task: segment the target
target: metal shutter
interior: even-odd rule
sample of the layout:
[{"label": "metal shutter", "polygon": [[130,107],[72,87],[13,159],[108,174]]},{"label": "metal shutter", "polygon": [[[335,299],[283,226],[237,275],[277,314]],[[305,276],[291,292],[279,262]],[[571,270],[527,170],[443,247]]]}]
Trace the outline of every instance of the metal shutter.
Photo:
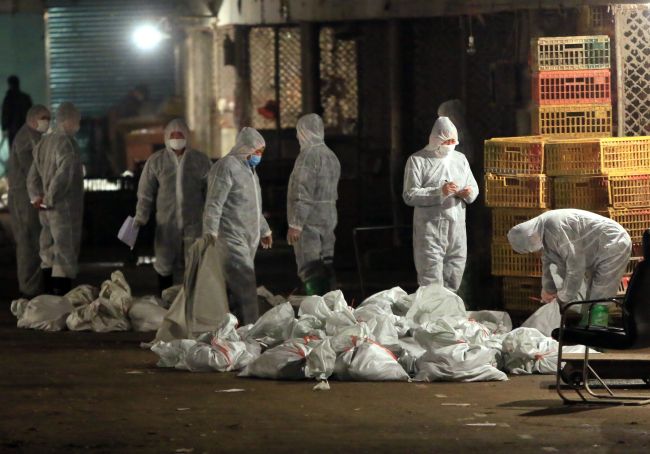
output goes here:
[{"label": "metal shutter", "polygon": [[143,52],[136,48],[131,41],[132,30],[147,19],[155,20],[171,12],[172,2],[168,0],[154,2],[121,0],[48,0],[46,18],[47,62],[50,102],[54,108],[63,101],[70,101],[77,105],[84,116],[101,116],[136,84],[141,83],[148,85],[152,101],[159,101],[174,92],[174,58],[171,40],[165,40],[153,51]]}]

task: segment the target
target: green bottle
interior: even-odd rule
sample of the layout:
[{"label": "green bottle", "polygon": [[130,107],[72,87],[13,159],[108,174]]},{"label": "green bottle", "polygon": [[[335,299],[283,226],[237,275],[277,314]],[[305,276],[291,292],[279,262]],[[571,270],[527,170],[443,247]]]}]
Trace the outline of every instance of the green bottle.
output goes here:
[{"label": "green bottle", "polygon": [[[590,326],[608,327],[608,317],[609,313],[608,306],[604,304],[597,304],[592,307],[591,313],[591,321]],[[580,326],[587,326],[587,312],[585,312],[580,323]]]}]

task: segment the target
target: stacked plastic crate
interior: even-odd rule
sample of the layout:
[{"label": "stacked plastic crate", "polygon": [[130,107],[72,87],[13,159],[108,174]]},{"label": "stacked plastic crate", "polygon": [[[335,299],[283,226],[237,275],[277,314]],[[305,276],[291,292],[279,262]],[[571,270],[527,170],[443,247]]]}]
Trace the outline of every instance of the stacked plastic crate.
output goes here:
[{"label": "stacked plastic crate", "polygon": [[[574,175],[563,161],[559,148],[577,140],[586,143],[599,143],[612,134],[611,85],[609,37],[605,36],[538,38],[532,45],[533,91],[534,108],[532,116],[532,129],[537,136],[492,139],[485,142],[486,205],[493,208],[492,275],[503,276],[503,300],[506,311],[531,312],[538,308],[541,289],[541,262],[538,255],[516,255],[507,242],[506,233],[512,226],[536,216],[548,208],[558,208],[556,190],[560,191],[559,200],[567,195],[565,182],[553,182],[550,176],[561,175]],[[596,203],[589,207],[567,200],[558,205],[605,211],[609,205],[596,209]],[[576,188],[569,196],[576,198],[584,197],[584,191]],[[584,155],[581,151],[573,155],[574,148],[566,154],[573,156]],[[549,149],[552,157],[549,162]]]},{"label": "stacked plastic crate", "polygon": [[[611,120],[611,83],[609,41],[608,36],[587,36],[581,37],[539,38],[533,52],[534,66],[538,70],[533,79],[533,93],[537,107],[533,114],[533,130],[547,138],[544,151],[546,174],[553,179],[553,208],[578,208],[599,213],[615,220],[628,230],[635,244],[640,244],[643,232],[650,226],[650,137],[635,137],[613,138]],[[633,259],[629,273],[638,259]],[[633,255],[640,255],[637,246]]]},{"label": "stacked plastic crate", "polygon": [[532,133],[557,138],[570,138],[606,137],[612,135],[611,81],[610,60],[610,40],[607,35],[600,36],[544,37],[535,39],[531,48],[533,75],[532,94],[535,104],[532,116]]},{"label": "stacked plastic crate", "polygon": [[511,227],[534,217],[551,207],[551,185],[544,172],[545,158],[544,147],[546,140],[538,135],[527,137],[498,138],[485,141],[485,195],[486,205],[492,208],[492,228],[491,251],[492,255],[491,270],[493,275],[503,277],[503,292],[504,308],[512,312],[531,312],[539,307],[539,302],[535,300],[541,293],[541,261],[539,255],[531,254],[524,255],[516,254],[508,243],[507,232]]}]

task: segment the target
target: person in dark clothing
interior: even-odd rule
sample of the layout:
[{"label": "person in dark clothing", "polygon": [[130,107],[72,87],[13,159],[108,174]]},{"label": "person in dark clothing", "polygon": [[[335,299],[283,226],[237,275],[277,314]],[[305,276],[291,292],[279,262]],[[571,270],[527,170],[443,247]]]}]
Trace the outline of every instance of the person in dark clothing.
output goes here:
[{"label": "person in dark clothing", "polygon": [[2,106],[2,116],[1,125],[4,137],[8,137],[9,146],[11,146],[15,137],[19,130],[25,123],[28,110],[32,107],[32,101],[29,95],[20,91],[20,82],[18,76],[12,75],[7,80],[9,87],[4,99]]}]

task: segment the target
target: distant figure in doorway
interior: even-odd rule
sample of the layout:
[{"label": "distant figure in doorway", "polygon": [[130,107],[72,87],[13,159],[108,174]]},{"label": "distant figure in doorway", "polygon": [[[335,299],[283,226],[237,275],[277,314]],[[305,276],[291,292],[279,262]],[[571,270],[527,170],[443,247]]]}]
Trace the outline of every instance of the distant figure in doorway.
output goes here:
[{"label": "distant figure in doorway", "polygon": [[19,130],[26,123],[27,113],[32,106],[32,101],[30,96],[20,90],[20,81],[17,76],[13,75],[6,80],[9,86],[2,104],[2,117],[1,124],[3,136],[8,138],[9,148],[13,143],[14,139]]}]

